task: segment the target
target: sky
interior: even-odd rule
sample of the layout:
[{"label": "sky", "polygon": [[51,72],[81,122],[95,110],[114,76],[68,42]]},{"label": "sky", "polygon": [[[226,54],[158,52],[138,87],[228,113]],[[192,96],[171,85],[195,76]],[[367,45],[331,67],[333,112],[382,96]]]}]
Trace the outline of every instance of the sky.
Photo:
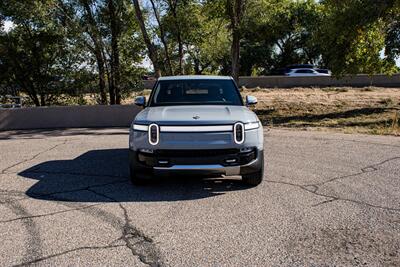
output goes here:
[{"label": "sky", "polygon": [[7,19],[4,23],[3,29],[7,32],[10,31],[10,30],[13,26],[13,22],[8,20]]}]

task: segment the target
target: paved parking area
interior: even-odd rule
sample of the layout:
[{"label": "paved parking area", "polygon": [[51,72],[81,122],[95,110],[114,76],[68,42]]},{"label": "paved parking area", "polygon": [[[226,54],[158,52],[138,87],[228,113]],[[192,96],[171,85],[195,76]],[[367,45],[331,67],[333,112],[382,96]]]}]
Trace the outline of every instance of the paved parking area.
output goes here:
[{"label": "paved parking area", "polygon": [[0,132],[0,266],[44,265],[71,266],[261,266],[400,266],[400,138],[275,130],[265,130],[266,171],[265,182],[254,188],[245,187],[236,177],[225,178],[195,179],[191,177],[171,178],[156,181],[144,187],[134,187],[128,182],[127,148],[128,138],[126,129],[95,130],[91,129],[72,129],[74,130]]}]

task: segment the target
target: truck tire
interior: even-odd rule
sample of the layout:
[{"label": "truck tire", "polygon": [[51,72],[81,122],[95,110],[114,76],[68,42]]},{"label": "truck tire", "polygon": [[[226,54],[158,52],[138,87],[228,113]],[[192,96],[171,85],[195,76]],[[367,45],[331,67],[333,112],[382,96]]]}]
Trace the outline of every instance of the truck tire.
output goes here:
[{"label": "truck tire", "polygon": [[260,185],[264,177],[264,151],[262,151],[260,156],[261,164],[260,168],[258,171],[251,173],[242,175],[242,181],[248,185],[255,186]]},{"label": "truck tire", "polygon": [[242,176],[242,181],[247,184],[252,186],[256,186],[260,184],[262,182],[264,175],[264,162],[262,162],[262,165],[260,170],[254,173],[248,174]]},{"label": "truck tire", "polygon": [[256,172],[242,175],[242,181],[249,185],[254,186],[260,185],[264,177],[264,154],[262,154],[261,159],[261,165],[260,169]]},{"label": "truck tire", "polygon": [[132,166],[130,166],[130,179],[132,184],[137,186],[144,185],[146,181],[147,180],[140,177],[136,174],[136,172]]}]

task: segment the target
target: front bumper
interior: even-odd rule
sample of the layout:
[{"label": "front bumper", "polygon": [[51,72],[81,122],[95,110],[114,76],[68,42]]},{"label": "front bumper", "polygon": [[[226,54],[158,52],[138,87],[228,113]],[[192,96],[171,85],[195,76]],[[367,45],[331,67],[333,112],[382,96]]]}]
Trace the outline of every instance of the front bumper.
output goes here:
[{"label": "front bumper", "polygon": [[230,176],[235,175],[241,175],[254,173],[260,170],[264,160],[263,151],[256,148],[248,152],[240,152],[240,150],[231,149],[217,150],[189,150],[185,150],[167,151],[163,150],[159,151],[154,151],[154,154],[149,154],[136,151],[130,149],[130,167],[135,171],[137,175],[147,177],[145,176],[172,174],[190,174],[209,175],[213,174]]}]

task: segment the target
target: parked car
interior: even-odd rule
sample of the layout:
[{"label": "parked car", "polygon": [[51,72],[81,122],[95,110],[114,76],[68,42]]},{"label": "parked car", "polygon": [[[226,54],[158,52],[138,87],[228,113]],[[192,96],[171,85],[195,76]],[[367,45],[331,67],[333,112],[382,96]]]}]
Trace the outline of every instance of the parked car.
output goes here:
[{"label": "parked car", "polygon": [[321,73],[314,69],[307,69],[303,68],[305,69],[292,69],[284,75],[287,75],[285,76],[302,77],[320,76],[331,76],[331,74],[329,73]]},{"label": "parked car", "polygon": [[294,65],[289,65],[283,68],[279,68],[271,70],[271,75],[286,75],[296,69],[312,69],[320,73],[327,74],[331,75],[331,71],[327,69],[319,68],[318,68],[311,64],[292,64]]},{"label": "parked car", "polygon": [[314,65],[310,64],[291,64],[293,65],[289,65],[285,68],[288,70],[295,69],[314,69],[315,67]]},{"label": "parked car", "polygon": [[4,95],[5,96],[0,96],[0,109],[3,108],[22,108],[23,100],[24,99],[20,96]]},{"label": "parked car", "polygon": [[257,98],[248,95],[244,104],[237,85],[231,77],[209,76],[175,76],[173,77],[162,77],[157,80],[147,104],[144,96],[136,97],[135,104],[144,108],[136,117],[131,126],[129,140],[130,162],[130,174],[133,184],[139,184],[154,176],[169,174],[190,174],[208,175],[241,175],[243,181],[251,185],[259,185],[263,179],[264,169],[263,128],[255,113],[247,108],[257,103]]},{"label": "parked car", "polygon": [[331,71],[327,69],[323,69],[317,68],[315,70],[320,73],[327,74],[331,75]]}]

